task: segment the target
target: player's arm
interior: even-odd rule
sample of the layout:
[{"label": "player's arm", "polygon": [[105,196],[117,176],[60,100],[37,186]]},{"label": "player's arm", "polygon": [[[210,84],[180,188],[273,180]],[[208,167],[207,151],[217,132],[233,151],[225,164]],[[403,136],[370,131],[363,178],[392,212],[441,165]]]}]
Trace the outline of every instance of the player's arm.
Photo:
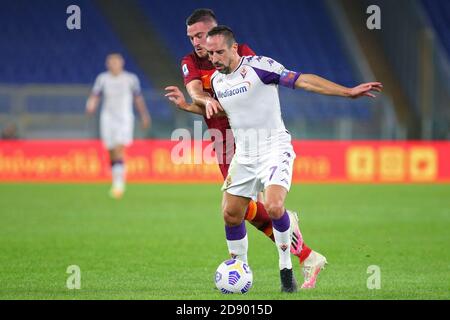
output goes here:
[{"label": "player's arm", "polygon": [[97,94],[92,93],[89,97],[86,103],[86,113],[90,115],[95,113],[96,110],[98,106],[100,100],[100,96]]},{"label": "player's arm", "polygon": [[104,76],[101,74],[96,77],[94,85],[92,89],[92,91],[86,103],[86,113],[90,115],[94,114],[99,104],[100,100],[100,95],[103,90]]},{"label": "player's arm", "polygon": [[182,110],[193,113],[206,116],[206,113],[204,107],[194,103],[189,104],[185,99],[184,95],[181,91],[177,86],[169,86],[164,89],[168,92],[164,95],[179,108]]},{"label": "player's arm", "polygon": [[187,111],[203,115],[209,118],[209,112],[207,111],[199,110],[198,107],[206,109],[205,106],[212,106],[212,108],[218,111],[223,111],[218,101],[212,98],[208,93],[204,91],[203,84],[201,80],[202,76],[191,57],[187,56],[181,62],[182,66],[182,70],[184,79],[184,83],[187,91],[192,100],[194,105],[197,105],[197,107],[190,105],[188,109],[188,105],[183,106],[177,105],[179,107]]},{"label": "player's arm", "polygon": [[[206,110],[208,110],[210,106],[210,103],[208,99],[204,100],[196,100],[199,102],[187,103],[184,95],[178,87],[174,86],[169,86],[164,89],[168,92],[164,95],[178,107],[183,110],[205,116],[209,118],[213,115],[211,114],[207,114]],[[219,103],[219,106],[221,111],[217,110],[216,114],[219,116],[226,115]],[[205,100],[207,103],[203,104]],[[218,103],[217,101],[211,98],[213,100]],[[208,106],[208,108],[205,107]]]},{"label": "player's arm", "polygon": [[320,94],[327,95],[338,96],[350,98],[357,98],[365,96],[373,98],[377,97],[371,92],[381,92],[383,85],[379,82],[371,82],[362,84],[352,88],[348,88],[313,74],[301,74],[295,82],[295,87]]},{"label": "player's arm", "polygon": [[142,95],[143,94],[136,94],[134,98],[135,106],[138,111],[139,115],[140,115],[142,127],[143,129],[147,129],[150,127],[151,123],[151,117],[149,113],[144,99]]},{"label": "player's arm", "polygon": [[134,100],[134,104],[136,108],[137,109],[141,119],[141,127],[145,130],[149,128],[151,124],[151,118],[146,105],[145,101],[143,97],[140,83],[139,79],[134,73],[131,77],[131,86],[130,88],[133,94]]},{"label": "player's arm", "polygon": [[186,88],[194,104],[201,107],[205,108],[207,110],[203,114],[209,119],[215,114],[220,115],[220,112],[223,112],[223,109],[218,101],[211,97],[208,93],[203,90],[203,86],[201,80],[193,80],[186,84]]},{"label": "player's arm", "polygon": [[186,84],[186,88],[193,101],[193,105],[194,104],[203,108],[205,113],[203,113],[207,119],[217,116],[226,116],[224,110],[218,101],[211,97],[208,93],[203,90],[203,86],[201,80],[193,80]]}]

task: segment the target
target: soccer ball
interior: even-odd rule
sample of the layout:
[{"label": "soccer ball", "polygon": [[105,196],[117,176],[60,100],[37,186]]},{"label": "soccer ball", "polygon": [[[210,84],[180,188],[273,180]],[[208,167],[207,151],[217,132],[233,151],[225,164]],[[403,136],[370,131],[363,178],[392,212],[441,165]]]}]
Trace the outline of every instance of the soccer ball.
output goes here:
[{"label": "soccer ball", "polygon": [[215,282],[216,286],[221,292],[225,294],[240,293],[244,293],[248,292],[252,285],[253,281],[253,277],[252,272],[249,266],[245,263],[239,260],[235,259],[227,260],[220,264],[216,271],[215,276]]}]

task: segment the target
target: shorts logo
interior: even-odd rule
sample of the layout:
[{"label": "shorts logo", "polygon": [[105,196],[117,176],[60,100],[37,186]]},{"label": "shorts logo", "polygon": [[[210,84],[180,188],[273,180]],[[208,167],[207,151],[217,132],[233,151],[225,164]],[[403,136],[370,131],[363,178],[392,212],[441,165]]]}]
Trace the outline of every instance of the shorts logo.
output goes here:
[{"label": "shorts logo", "polygon": [[229,174],[226,179],[225,184],[226,188],[227,188],[231,185],[232,181],[231,177]]},{"label": "shorts logo", "polygon": [[188,64],[183,64],[182,69],[184,75],[186,78],[189,74],[189,71],[187,65]]}]

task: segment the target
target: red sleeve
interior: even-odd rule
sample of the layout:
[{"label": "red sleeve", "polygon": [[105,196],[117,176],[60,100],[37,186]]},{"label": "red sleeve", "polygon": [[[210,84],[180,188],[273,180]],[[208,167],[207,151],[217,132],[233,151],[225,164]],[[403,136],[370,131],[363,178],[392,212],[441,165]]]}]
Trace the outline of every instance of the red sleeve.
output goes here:
[{"label": "red sleeve", "polygon": [[241,45],[240,56],[255,56],[256,54],[248,45],[244,44]]},{"label": "red sleeve", "polygon": [[201,82],[201,74],[191,56],[189,55],[183,58],[181,63],[182,75],[183,73],[184,84],[186,85],[193,80],[200,80]]}]

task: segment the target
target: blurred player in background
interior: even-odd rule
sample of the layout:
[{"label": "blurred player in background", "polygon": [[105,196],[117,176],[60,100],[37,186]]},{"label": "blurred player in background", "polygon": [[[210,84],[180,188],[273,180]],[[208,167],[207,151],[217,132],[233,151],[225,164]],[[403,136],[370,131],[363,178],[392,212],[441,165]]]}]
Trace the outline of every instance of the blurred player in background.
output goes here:
[{"label": "blurred player in background", "polygon": [[97,76],[92,92],[87,101],[86,110],[87,114],[94,114],[99,103],[101,94],[103,98],[100,119],[100,133],[103,144],[109,152],[112,176],[112,186],[110,192],[111,197],[118,199],[122,197],[125,190],[126,171],[124,159],[125,151],[125,147],[132,143],[134,127],[133,100],[140,115],[142,128],[145,130],[150,127],[151,119],[141,92],[140,83],[138,77],[134,74],[124,70],[124,59],[119,53],[112,53],[107,56],[106,61],[107,72],[104,72]]},{"label": "blurred player in background", "polygon": [[[226,115],[218,115],[211,117],[205,113],[205,109],[199,106],[208,105],[216,109],[221,107],[214,97],[210,82],[211,76],[216,70],[213,64],[209,61],[208,54],[205,48],[207,32],[217,25],[217,20],[213,11],[209,9],[197,9],[186,19],[187,34],[195,50],[182,59],[181,67],[186,88],[194,104],[186,104],[184,96],[178,88],[174,86],[167,87],[168,94],[165,95],[179,107],[186,111],[203,115],[208,128],[219,130],[224,138],[220,140],[216,136],[214,141],[216,154],[219,162],[219,166],[224,179],[228,176],[228,169],[234,154],[234,143],[226,143],[227,136],[226,131],[231,129]],[[305,286],[314,287],[318,274],[323,267],[326,261],[325,257],[310,249],[304,242],[298,224],[298,217],[296,213],[288,210],[291,220],[291,252],[298,257],[303,271]],[[245,219],[268,237],[275,242],[272,221],[263,203],[263,198],[260,194],[258,201],[250,201],[245,214]],[[254,51],[244,44],[237,45],[238,54],[242,56],[255,56]]]}]

